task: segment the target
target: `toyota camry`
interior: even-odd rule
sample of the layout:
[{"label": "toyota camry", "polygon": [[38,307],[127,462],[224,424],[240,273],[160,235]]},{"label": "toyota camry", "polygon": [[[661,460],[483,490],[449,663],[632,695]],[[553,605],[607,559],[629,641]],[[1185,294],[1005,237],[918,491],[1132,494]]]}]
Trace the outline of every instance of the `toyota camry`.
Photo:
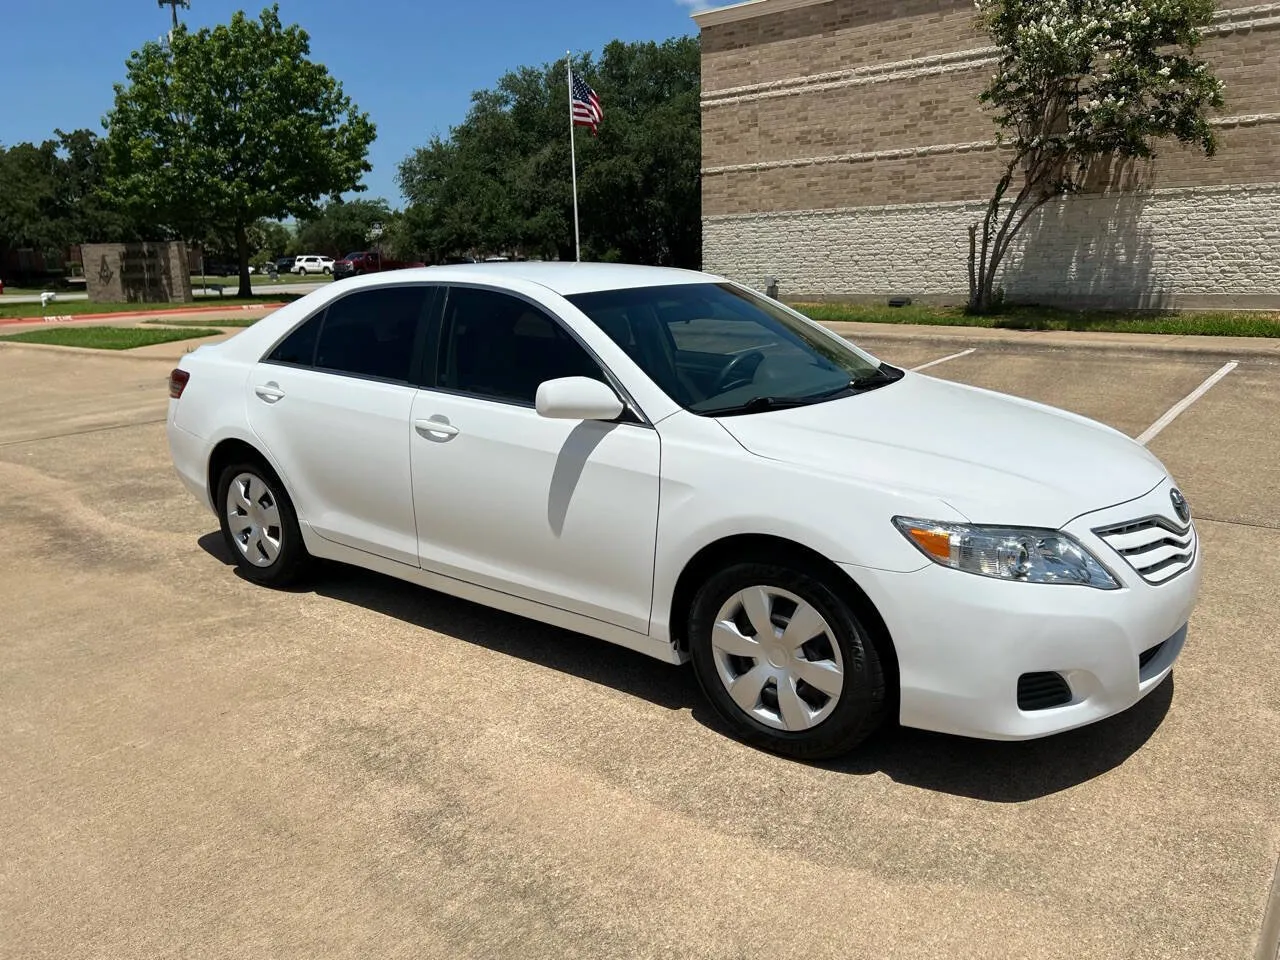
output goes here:
[{"label": "toyota camry", "polygon": [[359,278],[313,292],[227,340],[186,354],[171,375],[167,434],[178,476],[219,519],[223,537],[245,578],[269,587],[305,578],[315,557],[351,564],[608,641],[674,664],[689,662],[712,705],[743,741],[790,756],[818,759],[850,750],[887,722],[981,738],[1026,739],[1075,728],[1125,710],[1165,680],[1183,646],[1201,577],[1197,535],[1185,500],[1160,462],[1147,449],[1109,427],[1059,409],[898,369],[777,302],[718,276],[675,269],[576,263],[504,263],[432,267]]}]

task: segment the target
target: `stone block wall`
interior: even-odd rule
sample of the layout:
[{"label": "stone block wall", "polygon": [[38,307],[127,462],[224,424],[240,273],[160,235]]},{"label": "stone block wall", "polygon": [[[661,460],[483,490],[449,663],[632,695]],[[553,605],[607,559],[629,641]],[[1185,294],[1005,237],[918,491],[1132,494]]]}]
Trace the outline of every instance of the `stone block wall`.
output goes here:
[{"label": "stone block wall", "polygon": [[186,247],[182,242],[130,243],[82,244],[82,257],[90,300],[106,302],[189,302],[193,300]]}]

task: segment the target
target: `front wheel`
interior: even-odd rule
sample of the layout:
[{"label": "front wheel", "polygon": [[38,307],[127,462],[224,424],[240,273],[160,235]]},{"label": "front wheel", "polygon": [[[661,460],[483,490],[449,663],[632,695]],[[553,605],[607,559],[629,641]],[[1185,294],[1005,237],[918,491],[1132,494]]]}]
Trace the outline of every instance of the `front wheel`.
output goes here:
[{"label": "front wheel", "polygon": [[889,708],[886,684],[879,653],[870,630],[823,575],[770,563],[739,563],[711,577],[696,596],[689,622],[690,652],[697,679],[714,707],[742,740],[756,747],[800,759],[817,760],[848,752],[883,726]]},{"label": "front wheel", "polygon": [[331,275],[332,271],[330,267],[326,267],[324,268],[323,269],[323,274],[326,275]]},{"label": "front wheel", "polygon": [[260,464],[246,462],[230,465],[222,472],[217,488],[219,513],[224,540],[242,574],[251,581],[267,586],[282,587],[294,583],[304,575],[311,560],[303,542],[295,510],[283,485],[273,471]]}]

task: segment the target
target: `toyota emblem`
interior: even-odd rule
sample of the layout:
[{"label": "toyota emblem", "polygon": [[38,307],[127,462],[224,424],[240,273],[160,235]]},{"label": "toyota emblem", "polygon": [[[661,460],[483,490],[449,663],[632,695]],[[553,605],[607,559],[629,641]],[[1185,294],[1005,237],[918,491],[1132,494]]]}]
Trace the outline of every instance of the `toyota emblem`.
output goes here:
[{"label": "toyota emblem", "polygon": [[1188,523],[1191,517],[1191,513],[1189,505],[1182,493],[1176,487],[1170,491],[1170,497],[1173,508],[1178,518],[1184,523]]}]

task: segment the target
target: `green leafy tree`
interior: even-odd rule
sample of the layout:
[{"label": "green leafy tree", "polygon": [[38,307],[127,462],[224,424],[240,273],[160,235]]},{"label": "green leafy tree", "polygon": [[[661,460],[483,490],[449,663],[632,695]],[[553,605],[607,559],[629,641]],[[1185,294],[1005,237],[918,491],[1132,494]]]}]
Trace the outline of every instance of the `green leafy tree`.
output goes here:
[{"label": "green leafy tree", "polygon": [[[409,202],[399,228],[399,242],[436,261],[461,254],[507,254],[574,259],[566,65],[562,60],[539,67],[522,67],[504,75],[493,89],[474,93],[468,117],[445,138],[437,137],[402,161],[398,183]],[[574,68],[600,95],[606,117],[596,137],[581,127],[577,132],[580,217],[584,258],[688,266],[699,266],[701,251],[700,180],[700,53],[697,39],[685,37],[658,44],[610,42],[597,62],[589,57],[575,59]]]},{"label": "green leafy tree", "polygon": [[301,222],[291,248],[297,254],[319,254],[337,258],[351,252],[375,246],[371,238],[375,225],[381,224],[385,232],[397,215],[386,200],[380,198],[367,200],[331,201],[314,217]]},{"label": "green leafy tree", "polygon": [[89,129],[67,133],[60,131],[40,144],[20,143],[0,153],[0,246],[16,249],[31,249],[49,257],[59,255],[74,243],[138,239],[138,225],[100,193],[104,178],[105,144]]},{"label": "green leafy tree", "polygon": [[310,61],[309,35],[297,25],[283,26],[274,5],[253,21],[240,11],[226,24],[192,33],[179,27],[168,46],[148,42],[127,63],[128,83],[116,85],[115,105],[105,119],[111,160],[110,191],[180,235],[194,238],[218,233],[234,239],[242,295],[249,295],[250,226],[260,219],[309,216],[323,197],[363,189],[358,181],[370,168],[365,157],[376,131],[366,114],[360,113],[324,65]]},{"label": "green leafy tree", "polygon": [[998,67],[980,100],[993,108],[1002,143],[1012,151],[981,222],[970,228],[969,309],[985,313],[993,307],[996,273],[1016,236],[1033,212],[1052,199],[1082,191],[1102,164],[1155,158],[1155,141],[1168,137],[1213,155],[1217,146],[1206,112],[1222,105],[1222,85],[1197,51],[1215,6],[1211,0],[977,0],[982,22],[1000,51]]},{"label": "green leafy tree", "polygon": [[251,252],[251,259],[254,264],[263,265],[284,256],[293,238],[293,233],[283,224],[277,221],[261,219],[248,228],[248,239]]}]

